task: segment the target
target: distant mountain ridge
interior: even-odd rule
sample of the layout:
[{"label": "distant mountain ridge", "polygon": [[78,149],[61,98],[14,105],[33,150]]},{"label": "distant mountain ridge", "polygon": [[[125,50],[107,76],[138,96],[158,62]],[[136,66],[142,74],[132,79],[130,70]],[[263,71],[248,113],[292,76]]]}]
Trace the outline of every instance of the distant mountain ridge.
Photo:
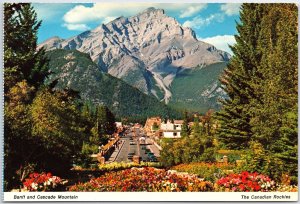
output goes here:
[{"label": "distant mountain ridge", "polygon": [[[163,9],[148,8],[144,11],[132,17],[120,17],[106,24],[102,24],[93,30],[87,31],[66,40],[55,37],[47,40],[39,45],[39,47],[44,46],[47,50],[60,49],[72,50],[75,49],[81,52],[88,53],[91,58],[98,66],[100,70],[121,79],[145,93],[153,96],[167,103],[172,100],[174,89],[172,83],[182,72],[200,67],[205,67],[212,64],[223,62],[228,62],[230,55],[224,51],[220,51],[210,44],[197,40],[195,33],[192,29],[181,26],[175,19],[166,15]],[[216,77],[215,81],[219,80]]]}]

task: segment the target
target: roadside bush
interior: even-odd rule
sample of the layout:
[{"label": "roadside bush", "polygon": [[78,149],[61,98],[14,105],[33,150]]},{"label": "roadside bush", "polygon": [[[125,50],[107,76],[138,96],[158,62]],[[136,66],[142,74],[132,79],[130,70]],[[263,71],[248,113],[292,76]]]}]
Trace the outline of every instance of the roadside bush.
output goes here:
[{"label": "roadside bush", "polygon": [[236,166],[232,164],[216,163],[207,163],[202,162],[198,163],[182,164],[175,166],[171,167],[172,170],[175,170],[181,172],[185,172],[193,174],[195,174],[199,177],[209,181],[214,182],[218,179],[232,171],[235,167]]},{"label": "roadside bush", "polygon": [[215,150],[211,143],[211,138],[207,136],[202,136],[207,138],[190,137],[188,136],[178,139],[173,139],[173,141],[168,140],[162,141],[162,150],[160,153],[162,163],[167,167],[182,163],[200,162],[204,161],[208,162],[212,162],[216,161],[215,154]]},{"label": "roadside bush", "polygon": [[76,162],[76,165],[78,165],[84,168],[86,168],[90,167],[91,164],[93,164],[93,159],[91,157],[92,154],[98,152],[98,147],[97,145],[93,145],[85,143],[83,143],[81,152],[80,153]]},{"label": "roadside bush", "polygon": [[134,167],[158,167],[156,168],[162,167],[161,163],[153,162],[141,162],[140,164],[132,162],[131,163],[119,162],[111,162],[113,163],[103,164],[99,164],[98,167],[99,170],[108,171],[114,171],[128,169]]},{"label": "roadside bush", "polygon": [[255,142],[250,142],[250,149],[247,153],[242,156],[242,159],[246,161],[245,163],[237,168],[237,172],[247,171],[250,172],[257,172],[263,174],[271,176],[269,177],[271,178],[277,182],[281,182],[282,174],[286,172],[284,170],[284,166],[283,161],[268,153],[263,147],[261,143]]},{"label": "roadside bush", "polygon": [[203,153],[200,157],[199,161],[200,159],[200,161],[209,162],[214,162],[216,161],[215,148],[211,147],[210,148],[206,148]]}]

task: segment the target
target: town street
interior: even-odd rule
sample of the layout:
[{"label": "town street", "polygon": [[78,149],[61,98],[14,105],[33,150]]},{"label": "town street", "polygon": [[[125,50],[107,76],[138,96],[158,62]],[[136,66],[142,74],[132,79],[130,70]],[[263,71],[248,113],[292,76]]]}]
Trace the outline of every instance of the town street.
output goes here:
[{"label": "town street", "polygon": [[142,131],[139,129],[135,129],[135,131],[129,132],[122,137],[121,136],[121,141],[123,141],[124,142],[120,149],[121,150],[116,150],[114,151],[118,151],[116,155],[117,155],[115,161],[118,162],[131,162],[132,160],[128,155],[128,154],[135,155],[139,155],[142,162],[143,161],[149,161],[149,158],[146,152],[146,149],[148,149],[157,157],[159,157],[159,152],[158,148],[154,145],[149,142],[151,141],[148,137],[145,141],[149,143],[143,142],[139,139],[144,136],[143,135]]}]

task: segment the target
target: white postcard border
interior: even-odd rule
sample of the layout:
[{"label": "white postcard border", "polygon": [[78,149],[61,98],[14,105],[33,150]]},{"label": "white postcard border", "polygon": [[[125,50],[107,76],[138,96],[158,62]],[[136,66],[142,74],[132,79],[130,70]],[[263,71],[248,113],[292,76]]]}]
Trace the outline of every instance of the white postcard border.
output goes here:
[{"label": "white postcard border", "polygon": [[133,201],[189,201],[187,202],[196,201],[245,201],[249,202],[276,201],[282,202],[293,201],[298,201],[298,192],[175,192],[108,192],[4,192],[4,201],[22,202],[26,202],[57,201],[74,201],[72,202],[81,201]]},{"label": "white postcard border", "polygon": [[[1,123],[0,134],[0,153],[2,153],[0,159],[0,184],[1,188],[0,193],[0,203],[3,201],[12,203],[19,202],[43,202],[48,201],[52,202],[65,201],[69,202],[88,201],[149,201],[210,201],[227,201],[254,202],[262,202],[266,201],[277,202],[297,202],[299,198],[299,192],[218,192],[181,192],[177,193],[161,192],[3,192],[3,184],[4,178],[3,174],[4,162],[3,156],[4,150],[4,98],[3,94],[4,92],[3,88],[4,82],[3,71],[4,67],[3,62],[3,3],[5,2],[9,3],[12,2],[21,3],[19,2],[30,3],[88,3],[111,2],[117,3],[126,2],[126,3],[131,2],[142,3],[149,2],[153,3],[153,0],[4,0],[0,6],[0,10],[2,14],[0,18],[0,25],[1,29],[0,36],[0,82],[1,86],[0,91],[1,98],[0,103],[0,119]],[[183,2],[182,0],[159,0],[155,3],[295,3],[299,6],[298,0],[246,0],[187,0]],[[56,196],[55,200],[47,199],[39,199],[38,196]],[[77,198],[63,199],[58,198],[60,195],[64,197],[71,196],[78,196]],[[23,199],[18,199],[14,196],[24,196],[26,197]],[[263,196],[259,199],[251,198],[253,196]],[[34,199],[27,198],[27,196],[35,196]],[[271,196],[270,200],[263,197]],[[300,64],[300,59],[298,56],[298,64]],[[274,198],[274,196],[278,196],[282,198]],[[300,80],[300,75],[298,75],[298,80]],[[300,97],[298,94],[298,98],[300,101]],[[297,55],[300,56],[300,51]],[[244,195],[248,198],[243,198]],[[300,38],[298,35],[298,42]],[[298,152],[300,148],[298,145]],[[300,114],[300,109],[298,109],[298,110]],[[300,17],[300,12],[298,17]]]}]

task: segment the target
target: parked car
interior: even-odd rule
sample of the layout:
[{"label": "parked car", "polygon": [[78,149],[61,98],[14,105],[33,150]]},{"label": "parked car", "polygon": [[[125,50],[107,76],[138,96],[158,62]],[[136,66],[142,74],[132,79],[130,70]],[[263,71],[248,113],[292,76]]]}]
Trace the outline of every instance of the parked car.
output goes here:
[{"label": "parked car", "polygon": [[147,155],[150,156],[154,156],[154,153],[150,152],[148,152]]},{"label": "parked car", "polygon": [[150,162],[158,162],[157,158],[154,156],[149,156],[148,159]]}]

